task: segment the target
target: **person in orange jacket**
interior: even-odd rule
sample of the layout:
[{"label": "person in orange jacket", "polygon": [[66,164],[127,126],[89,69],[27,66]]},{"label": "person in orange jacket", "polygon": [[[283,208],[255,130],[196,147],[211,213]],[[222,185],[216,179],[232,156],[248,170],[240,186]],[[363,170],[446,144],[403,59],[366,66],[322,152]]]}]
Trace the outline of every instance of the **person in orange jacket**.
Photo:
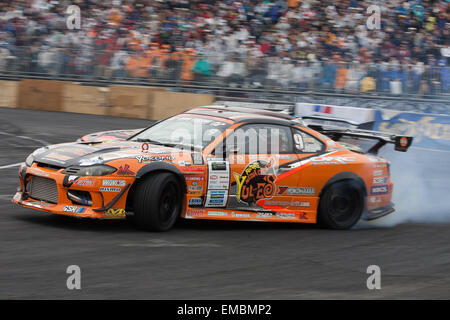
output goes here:
[{"label": "person in orange jacket", "polygon": [[345,87],[346,82],[347,78],[347,73],[348,71],[347,66],[345,61],[340,61],[338,64],[338,69],[337,69],[335,78],[334,87],[336,90],[337,91],[342,91]]},{"label": "person in orange jacket", "polygon": [[131,78],[137,77],[139,66],[139,57],[136,53],[132,53],[134,54],[131,54],[126,64],[127,77],[133,77]]},{"label": "person in orange jacket", "polygon": [[184,50],[183,63],[181,70],[181,79],[185,82],[193,81],[194,77],[192,70],[193,67],[197,58],[196,58],[194,49],[190,48],[188,48]]}]

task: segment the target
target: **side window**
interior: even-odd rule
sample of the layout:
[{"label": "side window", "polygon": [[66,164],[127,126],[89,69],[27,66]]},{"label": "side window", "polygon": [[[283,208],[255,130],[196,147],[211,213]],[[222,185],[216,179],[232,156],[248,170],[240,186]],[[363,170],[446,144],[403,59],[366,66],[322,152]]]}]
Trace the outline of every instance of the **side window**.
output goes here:
[{"label": "side window", "polygon": [[292,135],[289,127],[285,127],[276,125],[258,124],[248,124],[240,127],[227,137],[225,150],[228,152],[243,154],[268,154],[293,153],[293,146]]},{"label": "side window", "polygon": [[321,141],[309,134],[297,129],[293,129],[293,136],[295,152],[298,153],[317,153],[321,151],[325,148],[325,146]]}]

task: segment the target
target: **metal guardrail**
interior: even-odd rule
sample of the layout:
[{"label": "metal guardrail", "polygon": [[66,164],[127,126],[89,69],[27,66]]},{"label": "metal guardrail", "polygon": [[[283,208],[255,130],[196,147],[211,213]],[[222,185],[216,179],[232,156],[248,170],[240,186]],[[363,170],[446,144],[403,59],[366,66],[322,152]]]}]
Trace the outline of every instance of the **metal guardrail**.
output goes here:
[{"label": "metal guardrail", "polygon": [[30,48],[25,47],[7,55],[0,56],[0,73],[2,77],[19,78],[42,78],[101,83],[123,83],[141,85],[155,85],[189,89],[212,90],[222,92],[256,92],[284,94],[305,94],[338,95],[343,97],[390,98],[450,101],[450,68],[439,66],[418,66],[404,65],[316,62],[297,61],[271,57],[248,57],[244,59],[221,54],[221,59],[217,56],[193,55],[182,52],[170,53],[159,52],[131,53],[123,51],[73,51],[63,48],[52,48],[45,51],[34,51]]}]

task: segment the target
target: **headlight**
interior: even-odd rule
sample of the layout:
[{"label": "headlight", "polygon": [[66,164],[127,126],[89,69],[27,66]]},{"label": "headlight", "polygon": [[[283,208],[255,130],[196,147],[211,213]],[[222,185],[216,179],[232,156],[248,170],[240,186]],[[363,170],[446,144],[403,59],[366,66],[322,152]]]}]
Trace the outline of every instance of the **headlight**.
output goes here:
[{"label": "headlight", "polygon": [[116,168],[110,166],[104,165],[93,165],[95,166],[77,167],[69,167],[64,170],[63,173],[71,175],[82,176],[102,176],[111,174],[115,172]]},{"label": "headlight", "polygon": [[34,159],[33,154],[31,154],[26,158],[25,162],[27,166],[32,166],[32,165],[34,161]]}]

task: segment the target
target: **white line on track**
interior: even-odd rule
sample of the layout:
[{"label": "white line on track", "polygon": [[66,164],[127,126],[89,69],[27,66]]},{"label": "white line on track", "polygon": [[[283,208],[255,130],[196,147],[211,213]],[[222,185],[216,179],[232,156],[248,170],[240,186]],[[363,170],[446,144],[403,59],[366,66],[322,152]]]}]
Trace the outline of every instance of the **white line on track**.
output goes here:
[{"label": "white line on track", "polygon": [[22,163],[20,162],[21,163],[9,164],[11,165],[0,166],[0,169],[5,169],[18,166]]},{"label": "white line on track", "polygon": [[51,144],[43,140],[30,137],[26,136],[18,135],[13,134],[1,131],[0,130],[0,134],[15,137],[25,139],[25,140],[29,140],[33,141],[38,142],[44,146],[47,145]]},{"label": "white line on track", "polygon": [[[0,134],[3,135],[10,136],[27,140],[31,140],[32,141],[37,142],[43,146],[45,146],[51,144],[43,140],[30,137],[26,136],[12,134],[7,132],[0,131]],[[17,163],[8,165],[0,166],[0,170],[18,166],[22,163],[21,162]]]},{"label": "white line on track", "polygon": [[0,200],[11,201],[11,200],[13,196],[14,195],[0,195]]},{"label": "white line on track", "polygon": [[147,242],[143,243],[129,243],[121,244],[118,246],[127,247],[146,247],[151,248],[172,247],[219,247],[221,246],[216,244],[210,243],[176,243],[160,239],[154,239],[152,240],[148,240]]}]

